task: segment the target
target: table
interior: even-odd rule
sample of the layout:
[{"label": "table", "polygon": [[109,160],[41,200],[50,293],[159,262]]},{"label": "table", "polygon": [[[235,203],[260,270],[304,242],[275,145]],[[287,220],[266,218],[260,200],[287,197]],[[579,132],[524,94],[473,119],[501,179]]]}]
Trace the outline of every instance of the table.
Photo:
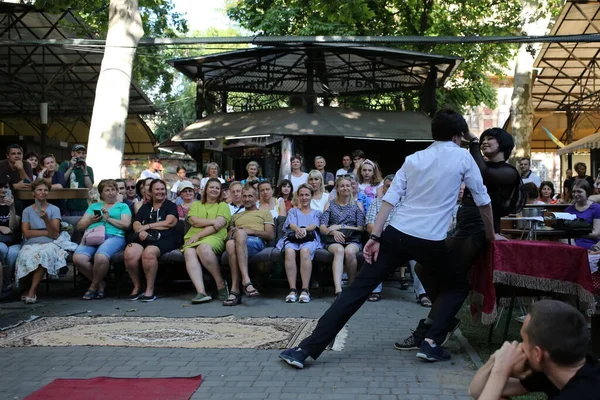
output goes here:
[{"label": "table", "polygon": [[[543,229],[536,229],[533,236],[532,240],[536,240],[539,238],[541,240],[547,239],[556,241],[562,239],[575,239],[590,233],[586,232],[574,231],[559,230],[552,228],[547,227]],[[525,229],[502,229],[501,232],[504,235],[510,235],[514,237],[522,238],[527,235],[531,233],[531,230]]]},{"label": "table", "polygon": [[[62,189],[54,189],[49,192],[47,198],[49,200],[57,200],[80,199],[88,199],[89,193],[89,189],[85,188],[72,189],[68,188],[64,188]],[[23,200],[32,200],[34,199],[32,190],[14,190],[14,194],[16,199]]]},{"label": "table", "polygon": [[492,324],[497,317],[497,294],[498,284],[511,288],[529,290],[538,293],[571,295],[575,296],[589,314],[593,311],[594,305],[593,287],[587,252],[584,248],[555,242],[510,240],[491,242],[473,265],[472,276],[471,313],[481,319],[482,324]]}]

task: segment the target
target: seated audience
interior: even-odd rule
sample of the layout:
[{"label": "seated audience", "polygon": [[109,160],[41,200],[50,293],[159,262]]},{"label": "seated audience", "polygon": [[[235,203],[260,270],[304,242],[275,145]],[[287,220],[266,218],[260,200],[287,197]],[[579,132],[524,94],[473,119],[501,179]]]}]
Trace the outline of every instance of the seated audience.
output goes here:
[{"label": "seated audience", "polygon": [[582,162],[579,162],[575,164],[574,168],[577,175],[572,178],[574,179],[573,183],[578,181],[581,180],[586,180],[593,189],[594,185],[594,179],[590,176],[586,175],[587,169],[587,168],[586,164]]},{"label": "seated audience", "polygon": [[[277,248],[284,251],[285,257],[285,268],[290,290],[285,300],[288,304],[295,302],[306,303],[310,302],[309,286],[312,270],[312,262],[316,249],[321,247],[318,229],[322,212],[311,208],[311,201],[313,190],[310,185],[303,184],[298,188],[297,195],[298,206],[290,209],[283,227],[283,236],[277,244]],[[297,266],[296,259],[298,252],[300,257],[300,273],[302,285],[299,298],[296,287],[297,277]]]},{"label": "seated audience", "polygon": [[16,261],[16,282],[31,274],[31,285],[22,298],[26,304],[34,304],[37,300],[36,291],[45,274],[56,277],[60,268],[67,266],[66,259],[67,253],[57,245],[53,243],[60,235],[60,224],[61,220],[60,211],[57,207],[47,202],[48,194],[52,186],[43,180],[37,180],[31,185],[35,202],[23,211],[21,228],[24,239]]},{"label": "seated audience", "polygon": [[204,189],[207,181],[210,179],[214,178],[219,180],[222,184],[225,183],[225,180],[219,177],[219,166],[216,162],[212,162],[207,164],[206,169],[207,176],[206,176],[201,179],[200,190],[201,193],[204,193]]},{"label": "seated audience", "polygon": [[479,400],[499,399],[539,392],[543,393],[551,400],[565,399],[590,400],[599,398],[600,388],[600,365],[596,357],[586,355],[590,338],[589,330],[584,316],[575,308],[565,303],[554,300],[543,300],[534,303],[521,328],[522,343],[507,342],[489,358],[488,362],[476,373],[469,388],[469,395]]},{"label": "seated audience", "polygon": [[278,186],[278,191],[279,201],[285,204],[286,213],[294,207],[293,200],[294,202],[294,190],[291,181],[287,179],[282,179]]},{"label": "seated audience", "polygon": [[195,200],[201,200],[201,194],[202,192],[200,191],[201,183],[201,179],[198,177],[194,177],[190,178],[190,182],[191,181],[194,188],[195,194]]},{"label": "seated audience", "polygon": [[229,187],[230,183],[226,181],[225,183],[222,183],[220,201],[224,202],[227,204],[231,203],[231,196]]},{"label": "seated audience", "polygon": [[149,178],[156,179],[160,179],[162,178],[161,174],[162,166],[159,159],[158,155],[150,155],[148,158],[148,168],[141,173],[139,179],[145,179]]},{"label": "seated audience", "polygon": [[115,181],[117,185],[118,191],[117,196],[116,198],[118,202],[125,202],[126,198],[126,181],[123,179],[118,178],[120,179],[115,179]]},{"label": "seated audience", "polygon": [[358,180],[359,184],[359,192],[364,193],[371,201],[382,195],[381,183],[382,179],[380,169],[376,163],[367,159],[362,162],[359,168]]},{"label": "seated audience", "polygon": [[318,171],[322,174],[322,178],[325,186],[333,186],[335,181],[335,177],[334,177],[333,173],[325,171],[326,162],[325,158],[321,156],[317,156],[314,160],[314,165],[316,170]]},{"label": "seated audience", "polygon": [[85,243],[85,238],[77,248],[73,256],[73,263],[80,273],[86,277],[91,283],[88,289],[83,296],[83,300],[103,299],[105,295],[106,282],[104,280],[109,270],[111,256],[124,249],[126,244],[125,233],[130,228],[132,218],[130,209],[125,203],[117,201],[118,189],[117,182],[113,180],[102,180],[98,186],[101,201],[90,205],[76,226],[81,231],[97,228],[103,226],[105,230],[105,241],[99,245]]},{"label": "seated audience", "polygon": [[191,206],[196,202],[194,195],[195,194],[194,189],[192,183],[188,181],[185,181],[178,185],[179,190],[178,195],[182,199],[182,203],[177,206],[179,220],[183,221],[187,221],[187,216]]},{"label": "seated audience", "polygon": [[259,164],[255,161],[251,161],[247,164],[246,169],[248,175],[247,179],[242,180],[241,183],[242,185],[246,185],[247,183],[253,185],[258,182],[263,181],[263,179],[258,177],[259,170],[260,168]]},{"label": "seated audience", "polygon": [[234,181],[230,183],[229,190],[231,201],[229,204],[230,211],[230,215],[233,216],[239,213],[244,212],[244,203],[242,197],[242,189],[243,185],[238,181]]},{"label": "seated audience", "polygon": [[212,297],[207,295],[203,280],[202,266],[210,273],[217,285],[219,298],[222,302],[227,299],[229,294],[227,282],[222,278],[219,261],[219,257],[225,249],[225,240],[227,236],[227,225],[230,219],[230,212],[228,204],[220,201],[221,191],[221,182],[216,178],[210,178],[206,183],[201,202],[194,202],[189,211],[187,220],[191,226],[184,238],[183,252],[185,257],[186,269],[195,287],[197,294],[191,301],[193,305],[211,301]]},{"label": "seated audience", "polygon": [[260,198],[256,205],[259,210],[264,210],[269,211],[274,219],[281,215],[282,216],[286,216],[286,207],[284,202],[279,201],[279,199],[273,197],[273,189],[271,183],[268,181],[265,181],[258,183],[258,190]]},{"label": "seated audience", "polygon": [[349,284],[353,281],[357,271],[357,254],[362,249],[361,236],[365,223],[365,217],[362,204],[356,202],[353,197],[352,188],[352,182],[347,178],[341,177],[336,180],[336,199],[326,205],[320,221],[320,232],[323,236],[322,239],[328,251],[334,255],[332,267],[336,300],[342,290],[342,275],[344,271],[348,274]]},{"label": "seated audience", "polygon": [[298,187],[302,184],[307,183],[308,174],[301,170],[302,164],[302,158],[298,156],[293,156],[290,158],[291,166],[291,173],[285,175],[285,179],[287,179],[291,181],[293,187]]},{"label": "seated audience", "polygon": [[353,169],[349,172],[357,176],[358,176],[360,171],[359,170],[360,166],[365,159],[366,159],[365,154],[362,150],[359,149],[352,151],[351,158],[353,162]]},{"label": "seated audience", "polygon": [[12,287],[12,283],[17,255],[21,247],[20,243],[16,243],[16,233],[18,229],[19,219],[17,215],[14,201],[14,197],[11,192],[8,176],[0,176],[0,299],[9,294]]},{"label": "seated audience", "polygon": [[32,169],[29,163],[23,161],[23,150],[19,144],[13,144],[6,147],[6,154],[7,160],[0,160],[0,176],[8,176],[10,179],[10,183],[14,189],[30,189],[33,178]]},{"label": "seated audience", "polygon": [[592,194],[592,189],[588,182],[585,179],[577,180],[573,183],[572,191],[574,203],[566,208],[565,212],[573,214],[589,223],[593,227],[593,231],[588,235],[575,239],[576,245],[589,250],[600,238],[600,205],[591,201],[587,198]]},{"label": "seated audience", "polygon": [[137,201],[136,182],[133,180],[130,179],[126,180],[126,196],[124,200],[125,203],[129,206],[130,206]]},{"label": "seated audience", "polygon": [[[133,225],[134,234],[129,239],[129,243],[125,249],[124,259],[126,269],[130,276],[134,286],[128,300],[148,302],[156,300],[154,292],[155,281],[158,268],[158,260],[160,256],[179,247],[182,239],[176,229],[178,218],[177,208],[174,203],[166,199],[167,195],[166,183],[159,179],[153,179],[149,187],[150,201],[141,206],[136,215]],[[146,282],[145,290],[142,290],[142,280],[140,274],[140,267],[142,267]]]},{"label": "seated audience", "polygon": [[320,172],[316,170],[311,170],[308,177],[308,184],[312,187],[313,191],[313,195],[311,199],[311,208],[318,211],[322,213],[325,207],[329,202],[329,193],[326,192],[325,187],[322,176]]},{"label": "seated audience", "polygon": [[573,201],[571,190],[572,185],[573,181],[566,180],[563,186],[563,190],[560,196],[559,204],[571,204]]},{"label": "seated audience", "polygon": [[258,253],[265,248],[265,241],[272,240],[275,234],[273,217],[270,212],[265,210],[260,210],[256,207],[257,199],[256,190],[250,185],[245,185],[242,191],[245,211],[234,215],[231,220],[226,248],[228,254],[232,280],[231,290],[228,299],[223,302],[223,306],[235,306],[241,303],[240,282],[243,286],[244,294],[251,299],[260,295],[251,281],[248,272],[248,258]]},{"label": "seated audience", "polygon": [[41,169],[41,162],[40,157],[36,152],[30,151],[24,155],[23,159],[29,163],[31,167],[33,175],[33,180],[36,180],[38,176]]},{"label": "seated audience", "polygon": [[555,193],[554,186],[552,182],[548,181],[544,181],[540,184],[539,193],[539,201],[545,204],[556,204],[557,200],[554,199]]}]

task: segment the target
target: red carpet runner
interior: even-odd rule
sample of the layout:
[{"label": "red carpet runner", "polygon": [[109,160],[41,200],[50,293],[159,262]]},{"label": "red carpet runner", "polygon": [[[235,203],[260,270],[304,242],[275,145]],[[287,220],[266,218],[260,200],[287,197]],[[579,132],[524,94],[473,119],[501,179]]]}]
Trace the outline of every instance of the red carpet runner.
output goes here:
[{"label": "red carpet runner", "polygon": [[194,377],[184,378],[120,378],[100,377],[89,379],[57,379],[24,399],[26,400],[112,400],[116,399],[123,400],[188,400],[197,389],[202,381],[202,374]]}]

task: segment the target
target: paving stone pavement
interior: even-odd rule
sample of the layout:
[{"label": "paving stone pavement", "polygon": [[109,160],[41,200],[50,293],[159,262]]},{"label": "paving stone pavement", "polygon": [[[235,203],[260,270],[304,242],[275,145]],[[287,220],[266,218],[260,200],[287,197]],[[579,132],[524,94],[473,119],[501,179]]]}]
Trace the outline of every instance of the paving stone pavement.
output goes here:
[{"label": "paving stone pavement", "polygon": [[[279,350],[217,349],[184,349],[88,347],[0,348],[0,399],[21,399],[57,378],[88,378],[100,376],[121,377],[162,377],[204,375],[204,380],[191,399],[288,399],[367,400],[468,399],[467,387],[476,370],[457,340],[452,340],[448,346],[452,351],[452,362],[427,364],[415,358],[415,352],[401,352],[393,349],[393,343],[407,335],[426,314],[427,310],[416,304],[412,291],[400,291],[396,283],[390,282],[384,289],[384,299],[377,303],[366,303],[348,323],[348,337],[342,351],[327,351],[316,361],[311,360],[303,370],[295,370],[278,359]],[[19,302],[0,303],[0,328],[32,314],[40,316],[61,316],[83,312],[82,318],[91,315],[165,316],[170,317],[213,317],[231,315],[242,317],[320,317],[333,301],[331,290],[315,290],[311,304],[286,304],[283,300],[287,293],[280,291],[265,292],[260,299],[245,300],[239,307],[227,308],[215,301],[208,304],[188,306],[193,293],[184,287],[185,294],[167,294],[153,303],[131,302],[110,297],[96,301],[82,301],[71,292],[57,291],[53,288],[49,296],[45,296],[42,288],[39,304],[27,307]]]}]

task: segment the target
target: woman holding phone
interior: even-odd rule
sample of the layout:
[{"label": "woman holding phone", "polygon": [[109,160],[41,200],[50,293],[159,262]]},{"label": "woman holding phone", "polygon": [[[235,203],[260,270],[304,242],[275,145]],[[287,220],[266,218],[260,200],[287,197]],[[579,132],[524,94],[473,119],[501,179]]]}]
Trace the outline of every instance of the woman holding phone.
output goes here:
[{"label": "woman holding phone", "polygon": [[101,299],[105,298],[105,291],[106,283],[104,279],[109,269],[110,259],[116,253],[124,249],[126,244],[125,233],[131,224],[132,217],[130,209],[125,203],[117,201],[118,185],[115,180],[102,180],[98,186],[101,202],[91,204],[77,225],[78,229],[82,230],[93,229],[101,226],[105,227],[105,241],[98,246],[93,246],[82,243],[77,247],[73,257],[73,263],[80,273],[91,281],[91,285],[83,296],[83,300]]}]

